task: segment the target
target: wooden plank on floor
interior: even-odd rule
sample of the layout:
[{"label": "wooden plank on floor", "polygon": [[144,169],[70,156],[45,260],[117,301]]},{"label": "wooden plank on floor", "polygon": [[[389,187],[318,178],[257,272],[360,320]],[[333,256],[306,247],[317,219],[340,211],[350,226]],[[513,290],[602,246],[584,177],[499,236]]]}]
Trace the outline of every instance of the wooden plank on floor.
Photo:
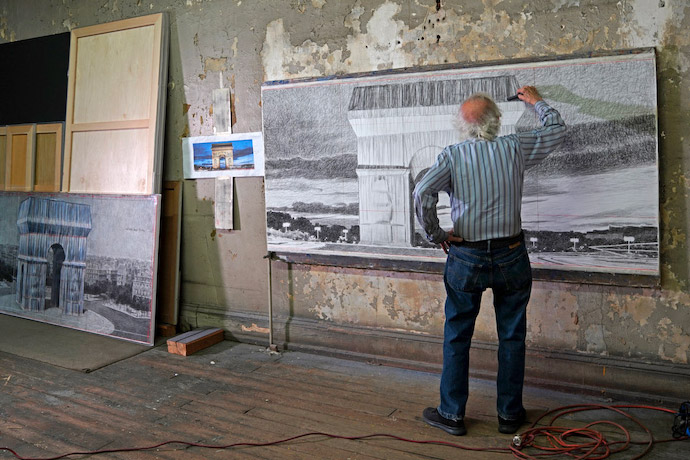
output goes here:
[{"label": "wooden plank on floor", "polygon": [[201,350],[221,342],[224,340],[224,331],[220,328],[211,328],[207,329],[196,329],[182,334],[167,340],[168,352],[184,356],[188,356]]}]

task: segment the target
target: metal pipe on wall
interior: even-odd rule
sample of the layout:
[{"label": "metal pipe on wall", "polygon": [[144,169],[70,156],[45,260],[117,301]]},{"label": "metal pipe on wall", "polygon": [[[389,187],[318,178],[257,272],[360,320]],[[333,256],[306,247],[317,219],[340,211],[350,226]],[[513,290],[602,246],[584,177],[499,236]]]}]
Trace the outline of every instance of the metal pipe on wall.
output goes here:
[{"label": "metal pipe on wall", "polygon": [[274,342],[273,333],[273,313],[272,290],[272,261],[276,254],[270,250],[264,258],[268,260],[268,310],[269,332],[269,345],[268,347],[270,351],[274,352],[278,351],[277,347]]}]

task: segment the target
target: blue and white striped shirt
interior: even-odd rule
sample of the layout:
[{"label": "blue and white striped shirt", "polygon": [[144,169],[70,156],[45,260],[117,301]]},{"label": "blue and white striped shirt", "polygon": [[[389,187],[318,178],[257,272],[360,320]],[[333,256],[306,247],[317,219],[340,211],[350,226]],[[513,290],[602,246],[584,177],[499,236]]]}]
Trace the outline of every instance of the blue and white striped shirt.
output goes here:
[{"label": "blue and white striped shirt", "polygon": [[431,242],[440,243],[448,238],[447,232],[440,227],[437,214],[438,192],[444,191],[450,194],[451,216],[454,226],[454,235],[469,241],[476,241],[515,236],[521,231],[521,208],[524,171],[536,165],[559,146],[565,138],[565,124],[558,112],[543,101],[538,101],[534,107],[544,128],[498,137],[493,140],[472,139],[446,147],[439,155],[436,162],[414,189],[415,206],[417,217]]}]

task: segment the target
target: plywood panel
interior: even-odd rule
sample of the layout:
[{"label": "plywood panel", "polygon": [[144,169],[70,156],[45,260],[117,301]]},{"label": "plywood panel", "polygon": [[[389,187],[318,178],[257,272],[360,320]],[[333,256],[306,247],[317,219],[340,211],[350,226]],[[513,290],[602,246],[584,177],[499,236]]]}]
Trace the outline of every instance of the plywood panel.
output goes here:
[{"label": "plywood panel", "polygon": [[33,165],[34,145],[35,125],[7,126],[7,131],[5,184],[7,190],[28,191],[32,190],[33,180]]},{"label": "plywood panel", "polygon": [[72,135],[72,153],[74,157],[81,158],[81,161],[72,163],[70,192],[81,193],[116,193],[121,190],[126,190],[130,193],[141,194],[147,194],[150,186],[147,175],[148,133],[147,129],[131,129],[100,132],[77,132]]},{"label": "plywood panel", "polygon": [[85,37],[78,40],[79,58],[76,68],[76,87],[80,89],[75,93],[73,123],[121,121],[136,119],[148,119],[150,114],[150,97],[152,89],[152,66],[154,26],[147,26],[132,29]]},{"label": "plywood panel", "polygon": [[[164,118],[168,39],[166,15],[162,13],[72,30],[64,161],[62,183],[62,190],[70,192],[151,194],[159,192]],[[123,173],[115,176],[113,168]],[[130,145],[125,140],[135,142]]]},{"label": "plywood panel", "polygon": [[28,187],[26,178],[28,169],[27,166],[27,150],[30,140],[28,134],[17,134],[10,137],[11,141],[9,152],[10,162],[8,168],[9,174],[8,181],[8,185],[11,190],[22,190]]},{"label": "plywood panel", "polygon": [[7,144],[6,127],[0,127],[0,190],[4,190],[5,186],[6,160],[6,142]]},{"label": "plywood panel", "polygon": [[34,191],[51,192],[55,192],[60,191],[62,142],[62,136],[63,124],[49,124],[47,125],[37,125],[36,130],[36,149],[34,165],[35,169],[33,187]]}]

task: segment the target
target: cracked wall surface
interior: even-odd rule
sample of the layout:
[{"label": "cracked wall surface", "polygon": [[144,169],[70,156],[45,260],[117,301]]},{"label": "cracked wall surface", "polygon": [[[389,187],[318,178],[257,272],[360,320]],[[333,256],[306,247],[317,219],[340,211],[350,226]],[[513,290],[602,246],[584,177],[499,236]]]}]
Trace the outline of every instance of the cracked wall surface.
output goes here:
[{"label": "cracked wall surface", "polygon": [[[656,48],[658,66],[661,288],[651,289],[537,281],[529,310],[529,343],[531,348],[686,365],[690,354],[690,328],[686,319],[690,309],[690,261],[687,238],[690,227],[690,147],[688,142],[690,95],[690,4],[682,0],[541,0],[530,2],[503,0],[445,0],[438,11],[436,0],[101,0],[6,0],[0,4],[0,43],[63,32],[83,26],[164,11],[170,15],[171,39],[164,169],[165,180],[182,180],[181,138],[213,134],[211,91],[222,86],[232,90],[233,132],[261,131],[260,85],[265,81],[327,76],[419,66],[527,59],[643,47]],[[182,321],[185,326],[216,325],[225,327],[229,333],[262,340],[266,332],[267,272],[263,181],[259,177],[236,180],[235,232],[213,230],[213,180],[184,181],[182,264]],[[277,319],[288,322],[299,319],[319,325],[439,338],[442,333],[444,292],[441,276],[274,263],[273,300]],[[478,341],[495,342],[490,292],[485,299],[475,335]],[[284,340],[300,341],[286,329]]]}]

